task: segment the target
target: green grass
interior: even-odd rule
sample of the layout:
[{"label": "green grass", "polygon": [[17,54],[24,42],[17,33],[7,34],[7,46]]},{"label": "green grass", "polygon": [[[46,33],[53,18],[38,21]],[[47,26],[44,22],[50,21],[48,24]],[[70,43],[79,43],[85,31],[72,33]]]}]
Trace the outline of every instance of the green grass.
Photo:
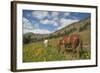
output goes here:
[{"label": "green grass", "polygon": [[[90,41],[91,43],[90,38],[90,29],[84,31],[79,33],[81,38],[82,38],[83,44],[83,48],[81,52],[81,57],[79,58],[76,57],[75,53],[72,52],[72,50],[68,51],[64,53],[59,53],[58,51],[58,47],[57,46],[58,42],[61,37],[57,38],[55,38],[49,39],[49,43],[48,47],[45,47],[43,43],[43,41],[40,41],[27,44],[23,45],[23,62],[39,62],[43,61],[41,62],[46,61],[54,61],[69,60],[75,60],[86,59],[90,59],[91,58],[91,54],[90,50],[91,52],[90,45]],[[84,46],[89,46],[87,47]]]},{"label": "green grass", "polygon": [[70,53],[69,51],[65,53],[60,53],[59,54],[57,45],[58,41],[56,41],[60,38],[55,38],[57,39],[51,39],[50,38],[48,47],[46,47],[44,46],[42,41],[38,42],[31,43],[26,45],[24,45],[23,50],[23,62],[33,62],[48,61],[57,61],[66,60],[70,60],[85,59],[90,59],[90,50],[86,50],[81,52],[82,55],[81,58],[77,58],[73,52],[71,51]]},{"label": "green grass", "polygon": [[57,49],[57,48],[54,47],[50,45],[47,46],[49,47],[44,47],[44,45],[40,42],[36,42],[38,43],[33,43],[30,45],[29,43],[27,46],[25,45],[26,46],[23,50],[23,61],[26,62],[32,62],[37,61],[35,62],[44,61],[52,61],[55,60],[53,61],[58,60],[64,60],[65,59],[65,55],[61,54],[60,56]]}]

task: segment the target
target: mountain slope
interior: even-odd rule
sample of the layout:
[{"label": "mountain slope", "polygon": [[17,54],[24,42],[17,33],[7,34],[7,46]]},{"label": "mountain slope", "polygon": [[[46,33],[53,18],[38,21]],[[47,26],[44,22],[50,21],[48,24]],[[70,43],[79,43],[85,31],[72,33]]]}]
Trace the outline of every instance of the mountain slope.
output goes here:
[{"label": "mountain slope", "polygon": [[[87,18],[78,22],[73,23],[59,30],[58,30],[53,33],[49,34],[42,34],[28,33],[23,35],[23,41],[25,38],[29,38],[31,41],[35,42],[33,41],[40,41],[44,39],[49,39],[53,38],[62,37],[65,35],[69,35],[75,33],[77,33],[83,35],[84,33],[84,36],[86,32],[87,34],[89,39],[90,35],[90,30],[91,24],[90,26],[91,22],[90,24],[90,18],[91,17]],[[87,32],[88,32],[89,33],[87,33]]]},{"label": "mountain slope", "polygon": [[87,29],[90,29],[90,18],[87,18],[78,22],[76,22],[65,27],[51,34],[52,35],[65,35],[63,34],[69,35],[69,34],[81,32],[83,29],[83,31]]}]

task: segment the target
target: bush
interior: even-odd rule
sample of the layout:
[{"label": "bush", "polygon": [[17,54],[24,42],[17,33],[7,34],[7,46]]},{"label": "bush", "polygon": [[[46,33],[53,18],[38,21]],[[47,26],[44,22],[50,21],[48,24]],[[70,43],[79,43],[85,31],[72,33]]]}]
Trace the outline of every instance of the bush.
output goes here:
[{"label": "bush", "polygon": [[23,36],[23,44],[27,44],[31,42],[32,40],[31,41],[31,36]]}]

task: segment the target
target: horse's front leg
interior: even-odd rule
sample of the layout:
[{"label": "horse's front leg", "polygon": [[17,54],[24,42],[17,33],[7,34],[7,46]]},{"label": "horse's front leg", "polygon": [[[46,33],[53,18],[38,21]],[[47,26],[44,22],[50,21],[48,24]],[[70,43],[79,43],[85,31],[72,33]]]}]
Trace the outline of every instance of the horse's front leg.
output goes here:
[{"label": "horse's front leg", "polygon": [[58,53],[65,53],[65,45],[61,45],[58,51],[60,52]]},{"label": "horse's front leg", "polygon": [[63,47],[63,45],[59,45],[58,48],[58,53],[62,53]]},{"label": "horse's front leg", "polygon": [[72,44],[72,51],[74,55],[76,52],[75,46]]},{"label": "horse's front leg", "polygon": [[61,48],[61,53],[66,54],[67,50],[66,49],[66,45],[64,43]]},{"label": "horse's front leg", "polygon": [[75,46],[73,46],[72,49],[73,49],[73,53],[74,53],[76,58],[79,59],[80,55],[80,48]]}]

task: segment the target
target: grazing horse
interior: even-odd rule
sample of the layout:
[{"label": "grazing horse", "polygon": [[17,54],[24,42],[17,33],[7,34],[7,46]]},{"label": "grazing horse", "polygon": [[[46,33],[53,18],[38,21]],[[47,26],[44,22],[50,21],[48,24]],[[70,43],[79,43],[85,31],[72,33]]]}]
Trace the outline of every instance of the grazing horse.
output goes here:
[{"label": "grazing horse", "polygon": [[80,56],[80,52],[82,48],[82,42],[79,35],[77,34],[73,34],[69,36],[67,36],[67,35],[62,38],[59,42],[58,46],[59,48],[58,52],[62,51],[65,52],[66,52],[66,48],[72,48],[73,53],[76,52],[78,58]]},{"label": "grazing horse", "polygon": [[43,42],[46,48],[48,45],[48,40],[46,40],[48,39],[44,40],[44,42]]}]

